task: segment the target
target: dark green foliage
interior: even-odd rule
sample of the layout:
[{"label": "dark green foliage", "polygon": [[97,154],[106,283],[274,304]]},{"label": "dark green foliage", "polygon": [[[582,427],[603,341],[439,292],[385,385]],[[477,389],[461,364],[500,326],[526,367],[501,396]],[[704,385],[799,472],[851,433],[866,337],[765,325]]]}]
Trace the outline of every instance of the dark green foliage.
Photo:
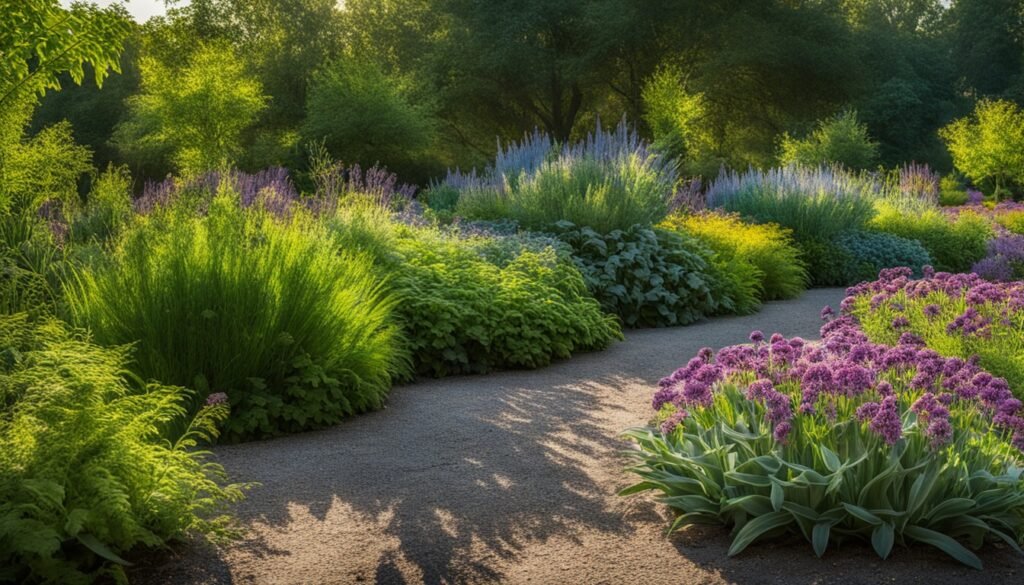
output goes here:
[{"label": "dark green foliage", "polygon": [[852,257],[844,250],[832,242],[811,239],[798,241],[797,245],[801,252],[802,258],[807,265],[807,270],[813,286],[828,287],[846,286],[850,284],[847,268],[853,261]]},{"label": "dark green foliage", "polygon": [[880,232],[853,231],[841,235],[835,242],[837,247],[845,253],[840,257],[847,262],[846,270],[848,284],[876,279],[881,269],[897,267],[909,267],[917,274],[921,274],[922,268],[932,264],[931,257],[918,241]]},{"label": "dark green foliage", "polygon": [[395,298],[382,290],[368,259],[348,253],[338,256],[323,228],[301,215],[286,221],[239,208],[230,194],[221,194],[210,203],[209,216],[196,218],[188,209],[178,208],[141,218],[129,229],[111,260],[85,271],[69,292],[70,311],[76,322],[91,329],[100,343],[111,345],[138,342],[134,371],[144,378],[195,388],[201,392],[227,392],[233,408],[225,433],[231,439],[261,437],[333,424],[345,416],[382,407],[393,376],[407,371],[391,316]]},{"label": "dark green foliage", "polygon": [[[123,376],[131,352],[125,348],[102,349],[55,322],[34,323],[22,314],[0,317],[0,582],[89,583],[102,576],[124,579],[119,559],[136,547],[157,547],[193,534],[221,538],[230,534],[229,519],[223,515],[225,504],[241,499],[244,486],[227,484],[221,466],[208,461],[208,453],[195,447],[216,437],[218,424],[229,414],[225,405],[206,406],[192,419],[184,417],[188,396],[183,389],[153,384],[147,386]],[[184,422],[187,432],[172,444],[159,436],[159,429]]]},{"label": "dark green foliage", "polygon": [[723,290],[712,266],[710,252],[691,237],[669,231],[640,226],[603,235],[589,228],[575,226],[567,222],[561,222],[555,226],[555,235],[572,247],[574,260],[582,272],[588,287],[605,310],[619,316],[627,327],[657,327],[689,324],[711,314],[718,313],[735,301]]}]

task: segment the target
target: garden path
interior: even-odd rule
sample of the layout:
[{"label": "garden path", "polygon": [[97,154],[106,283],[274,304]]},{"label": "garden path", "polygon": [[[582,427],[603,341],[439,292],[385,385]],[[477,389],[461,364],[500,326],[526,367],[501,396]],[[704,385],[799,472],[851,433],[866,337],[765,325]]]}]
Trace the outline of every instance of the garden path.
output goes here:
[{"label": "garden path", "polygon": [[884,563],[868,547],[848,547],[817,559],[803,541],[755,545],[736,558],[727,558],[729,535],[721,527],[696,527],[666,538],[669,511],[648,496],[621,498],[614,494],[634,480],[623,471],[621,430],[646,422],[656,381],[685,362],[704,346],[718,347],[744,342],[752,329],[816,338],[821,306],[837,306],[843,291],[821,288],[790,302],[770,303],[757,315],[712,319],[689,327],[628,332],[626,340],[601,353],[585,354],[544,369],[426,381],[394,389],[388,409],[355,418],[333,428],[274,440],[216,448],[217,456],[234,479],[262,483],[236,511],[249,530],[244,540],[223,550],[195,546],[139,564],[132,579],[140,583],[492,583],[741,583],[902,583],[1024,583],[1024,563],[1004,549],[989,548],[981,554],[987,571],[976,573],[925,549],[898,550]]}]

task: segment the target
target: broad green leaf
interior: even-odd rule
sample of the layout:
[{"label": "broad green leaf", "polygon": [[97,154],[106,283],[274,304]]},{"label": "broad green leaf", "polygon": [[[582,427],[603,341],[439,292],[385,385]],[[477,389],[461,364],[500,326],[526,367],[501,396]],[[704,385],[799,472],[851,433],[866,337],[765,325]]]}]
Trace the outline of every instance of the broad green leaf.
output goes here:
[{"label": "broad green leaf", "polygon": [[871,539],[872,545],[877,554],[885,560],[891,552],[894,542],[895,534],[893,525],[889,523],[883,523],[874,528]]},{"label": "broad green leaf", "polygon": [[829,470],[834,473],[838,471],[842,466],[841,462],[837,454],[830,450],[827,446],[821,445],[819,448],[824,463]]},{"label": "broad green leaf", "polygon": [[129,562],[120,557],[94,536],[90,534],[80,534],[76,537],[82,544],[101,557],[108,560],[122,565],[131,566]]},{"label": "broad green leaf", "polygon": [[950,537],[935,531],[909,524],[903,531],[906,536],[913,540],[936,547],[963,564],[979,570],[983,568],[981,560],[974,554]]},{"label": "broad green leaf", "polygon": [[784,490],[782,486],[774,482],[771,485],[771,492],[770,497],[773,510],[777,512],[781,510],[785,499]]},{"label": "broad green leaf", "polygon": [[813,529],[812,544],[815,553],[819,558],[823,556],[827,548],[829,540],[831,527],[831,523],[826,522],[816,523]]},{"label": "broad green leaf", "polygon": [[728,551],[728,556],[735,556],[760,537],[772,531],[783,528],[794,521],[789,512],[781,511],[766,514],[750,520],[737,534]]},{"label": "broad green leaf", "polygon": [[859,506],[843,502],[842,507],[852,515],[872,525],[878,525],[882,523],[882,520],[867,510]]}]

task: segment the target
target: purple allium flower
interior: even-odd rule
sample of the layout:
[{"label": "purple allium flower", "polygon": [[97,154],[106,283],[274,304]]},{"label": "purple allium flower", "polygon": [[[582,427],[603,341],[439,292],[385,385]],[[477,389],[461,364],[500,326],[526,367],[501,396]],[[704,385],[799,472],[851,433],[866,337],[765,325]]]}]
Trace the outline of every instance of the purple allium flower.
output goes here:
[{"label": "purple allium flower", "polygon": [[884,398],[875,415],[872,419],[869,426],[872,430],[883,438],[887,444],[891,446],[897,442],[902,435],[902,426],[899,414],[898,405],[895,396],[889,396]]},{"label": "purple allium flower", "polygon": [[935,317],[939,315],[941,311],[941,307],[936,304],[930,304],[925,306],[922,313],[930,319]]},{"label": "purple allium flower", "polygon": [[821,311],[820,316],[823,321],[827,321],[831,319],[831,318],[835,316],[834,310],[830,306],[826,305]]},{"label": "purple allium flower", "polygon": [[778,443],[785,444],[787,443],[788,436],[792,429],[791,423],[787,420],[776,425],[773,432],[773,437]]},{"label": "purple allium flower", "polygon": [[668,435],[673,432],[684,422],[688,415],[687,411],[682,409],[678,409],[669,416],[666,420],[662,422],[660,429],[663,435]]},{"label": "purple allium flower", "polygon": [[672,403],[677,399],[678,395],[676,389],[671,386],[666,386],[659,389],[655,394],[652,400],[652,407],[655,411],[659,411],[664,405]]},{"label": "purple allium flower", "polygon": [[714,353],[712,349],[708,347],[703,347],[698,353],[697,357],[701,360],[706,363],[710,363],[712,361],[713,353]]},{"label": "purple allium flower", "polygon": [[217,392],[209,395],[204,403],[208,406],[213,406],[228,403],[228,396],[223,392]]},{"label": "purple allium flower", "polygon": [[696,380],[690,380],[684,383],[682,394],[680,396],[683,403],[688,405],[709,406],[713,403],[713,396],[710,388],[708,384],[704,382]]},{"label": "purple allium flower", "polygon": [[764,341],[764,334],[760,330],[756,330],[751,332],[749,336],[750,341],[756,344],[758,344]]},{"label": "purple allium flower", "polygon": [[910,322],[908,318],[904,316],[899,316],[894,319],[891,324],[893,329],[903,329],[910,326]]}]

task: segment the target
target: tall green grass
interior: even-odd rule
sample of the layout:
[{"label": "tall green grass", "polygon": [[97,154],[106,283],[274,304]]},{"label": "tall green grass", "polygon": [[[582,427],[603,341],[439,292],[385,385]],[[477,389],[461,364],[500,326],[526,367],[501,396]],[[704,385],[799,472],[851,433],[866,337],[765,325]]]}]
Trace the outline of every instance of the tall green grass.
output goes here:
[{"label": "tall green grass", "polygon": [[255,209],[241,209],[234,194],[222,193],[213,199],[207,216],[198,217],[186,206],[135,218],[109,262],[84,270],[67,291],[72,321],[90,329],[98,342],[108,345],[136,343],[134,369],[141,377],[198,389],[202,395],[217,391],[227,392],[233,410],[226,434],[235,439],[270,435],[332,424],[342,417],[382,406],[394,375],[404,374],[408,366],[392,316],[396,299],[382,287],[367,256],[338,251],[324,228],[302,213],[281,221]]},{"label": "tall green grass", "polygon": [[827,242],[844,231],[863,228],[875,214],[875,202],[880,196],[874,183],[862,177],[829,167],[809,168],[792,166],[763,172],[753,169],[743,174],[726,172],[710,185],[707,195],[709,206],[722,208],[761,223],[775,223],[791,230],[796,240]]}]

